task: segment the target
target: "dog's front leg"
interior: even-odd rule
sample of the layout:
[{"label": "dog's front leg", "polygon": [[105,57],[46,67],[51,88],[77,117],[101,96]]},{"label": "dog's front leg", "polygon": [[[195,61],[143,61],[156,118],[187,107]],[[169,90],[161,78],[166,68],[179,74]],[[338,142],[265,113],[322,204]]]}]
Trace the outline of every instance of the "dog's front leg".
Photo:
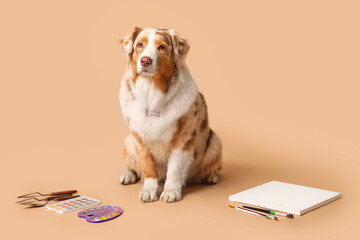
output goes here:
[{"label": "dog's front leg", "polygon": [[165,185],[164,186],[164,190],[159,198],[164,202],[168,202],[168,203],[177,201],[181,200],[182,196],[182,187],[185,185],[188,172],[191,162],[191,155],[189,151],[184,151],[181,149],[174,149],[171,153],[169,159]]},{"label": "dog's front leg", "polygon": [[140,163],[142,171],[144,178],[144,183],[143,188],[139,195],[139,199],[143,202],[150,202],[157,201],[158,199],[158,187],[159,189],[158,180],[158,176],[156,168],[156,163],[150,152],[146,150],[143,150],[140,154]]}]

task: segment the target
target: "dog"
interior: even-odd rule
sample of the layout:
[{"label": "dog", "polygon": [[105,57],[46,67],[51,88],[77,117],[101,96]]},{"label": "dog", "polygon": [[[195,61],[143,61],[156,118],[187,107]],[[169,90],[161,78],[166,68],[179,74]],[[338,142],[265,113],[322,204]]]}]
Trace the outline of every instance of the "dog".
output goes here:
[{"label": "dog", "polygon": [[185,63],[185,59],[190,47],[187,40],[172,29],[160,29],[135,27],[134,31],[121,39],[120,43],[125,53],[127,64],[121,83],[119,94],[120,105],[124,119],[130,130],[130,134],[125,138],[123,153],[128,170],[120,176],[120,182],[125,185],[135,183],[140,179],[144,181],[142,190],[139,194],[139,199],[143,202],[150,202],[157,201],[161,190],[160,200],[168,203],[182,200],[182,189],[186,183],[198,183],[213,184],[217,183],[222,165],[222,144],[220,139],[209,126],[207,107],[204,96],[200,93]]}]

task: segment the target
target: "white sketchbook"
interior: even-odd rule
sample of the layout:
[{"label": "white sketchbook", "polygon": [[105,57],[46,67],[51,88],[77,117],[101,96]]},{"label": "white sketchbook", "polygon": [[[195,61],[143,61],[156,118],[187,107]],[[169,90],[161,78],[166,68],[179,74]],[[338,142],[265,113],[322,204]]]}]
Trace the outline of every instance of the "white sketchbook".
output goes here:
[{"label": "white sketchbook", "polygon": [[341,198],[341,193],[292,184],[275,181],[271,181],[261,185],[238,193],[228,197],[230,201],[239,202],[260,207],[297,215],[301,215],[314,209],[322,206],[337,199]]}]

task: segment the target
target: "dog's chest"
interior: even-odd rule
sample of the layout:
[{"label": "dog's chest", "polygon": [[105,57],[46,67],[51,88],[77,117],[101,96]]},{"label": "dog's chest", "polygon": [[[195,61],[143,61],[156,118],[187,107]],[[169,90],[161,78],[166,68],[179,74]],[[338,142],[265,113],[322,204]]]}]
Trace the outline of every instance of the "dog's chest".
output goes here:
[{"label": "dog's chest", "polygon": [[164,103],[165,99],[165,95],[154,87],[147,79],[139,78],[136,82],[132,91],[134,96],[131,104],[128,104],[124,112],[128,120],[128,126],[146,139],[152,141],[169,141],[171,138],[173,133],[176,129],[176,120],[174,115],[172,118],[172,113],[169,107]]}]

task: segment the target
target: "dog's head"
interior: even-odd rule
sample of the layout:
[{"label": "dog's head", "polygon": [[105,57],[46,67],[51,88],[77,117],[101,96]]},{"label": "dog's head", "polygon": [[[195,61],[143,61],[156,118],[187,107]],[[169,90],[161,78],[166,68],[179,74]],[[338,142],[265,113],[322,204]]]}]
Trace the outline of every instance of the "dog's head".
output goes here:
[{"label": "dog's head", "polygon": [[168,77],[172,76],[176,68],[181,67],[189,50],[189,45],[185,38],[179,35],[172,29],[164,29],[142,28],[135,27],[133,33],[126,35],[120,42],[125,52],[129,64],[131,64],[132,72],[137,75],[150,76],[157,76]]}]

